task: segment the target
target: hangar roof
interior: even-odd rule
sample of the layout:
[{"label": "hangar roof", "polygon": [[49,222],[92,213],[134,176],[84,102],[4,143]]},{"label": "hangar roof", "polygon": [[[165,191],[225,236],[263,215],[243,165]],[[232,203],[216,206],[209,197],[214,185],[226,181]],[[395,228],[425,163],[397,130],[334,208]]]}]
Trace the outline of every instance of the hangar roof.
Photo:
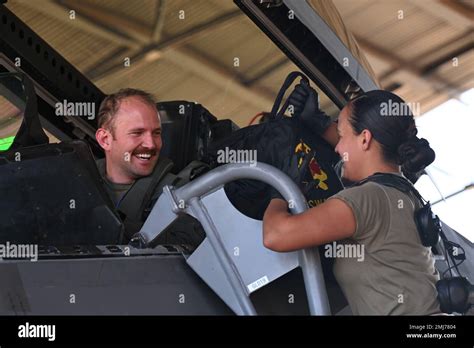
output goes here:
[{"label": "hangar roof", "polygon": [[[262,110],[268,111],[286,75],[297,68],[243,13],[231,0],[39,0],[31,1],[9,0],[6,6],[107,94],[124,87],[136,87],[152,92],[160,100],[192,100],[202,104],[218,118],[231,118],[241,126],[246,125],[253,115]],[[332,0],[345,24],[355,37],[373,69],[381,86],[401,95],[407,102],[419,102],[423,113],[474,86],[474,41],[473,29],[474,5],[473,1],[425,0],[420,1],[408,0]],[[330,109],[335,107],[324,97],[321,105]],[[313,0],[315,6],[321,5],[321,1]]]}]

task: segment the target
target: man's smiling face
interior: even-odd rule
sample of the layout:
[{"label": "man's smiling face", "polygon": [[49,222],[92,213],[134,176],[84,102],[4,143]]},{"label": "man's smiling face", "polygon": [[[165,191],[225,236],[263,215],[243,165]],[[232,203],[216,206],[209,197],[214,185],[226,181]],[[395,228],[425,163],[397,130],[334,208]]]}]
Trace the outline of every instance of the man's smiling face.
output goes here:
[{"label": "man's smiling face", "polygon": [[135,181],[134,180],[151,174],[157,162],[162,145],[161,132],[161,124],[157,109],[146,103],[140,97],[132,96],[122,100],[118,111],[114,118],[110,132],[109,143],[106,149],[107,175],[113,182],[122,183],[127,183]]}]

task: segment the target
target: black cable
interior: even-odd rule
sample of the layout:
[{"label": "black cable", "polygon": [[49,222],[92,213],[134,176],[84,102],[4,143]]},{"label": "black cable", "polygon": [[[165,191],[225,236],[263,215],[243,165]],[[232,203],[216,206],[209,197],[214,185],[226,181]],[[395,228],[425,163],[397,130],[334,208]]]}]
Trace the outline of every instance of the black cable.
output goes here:
[{"label": "black cable", "polygon": [[[451,276],[452,277],[453,277],[451,269],[455,268],[458,275],[461,276],[461,273],[458,268],[465,260],[465,251],[462,246],[456,243],[449,241],[444,234],[445,233],[441,233],[441,238],[442,236],[443,243],[445,246],[445,257],[449,268],[443,272],[443,279],[445,274],[449,269]],[[455,257],[453,254],[453,247],[455,247],[461,250],[464,257],[464,258],[457,262]],[[452,267],[449,262],[450,258],[453,264]]]},{"label": "black cable", "polygon": [[445,278],[445,273],[449,271],[452,279],[453,275],[451,269],[452,271],[452,266],[450,266],[450,262],[449,261],[450,257],[449,256],[448,251],[444,242],[445,242],[443,239],[443,243],[445,247],[444,250],[445,257],[448,267],[448,269],[443,272],[442,277],[443,278]]}]

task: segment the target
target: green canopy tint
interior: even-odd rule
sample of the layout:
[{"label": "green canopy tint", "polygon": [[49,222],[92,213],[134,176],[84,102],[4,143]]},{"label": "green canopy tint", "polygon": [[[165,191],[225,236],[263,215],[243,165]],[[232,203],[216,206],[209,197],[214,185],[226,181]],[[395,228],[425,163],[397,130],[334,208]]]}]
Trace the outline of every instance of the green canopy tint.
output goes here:
[{"label": "green canopy tint", "polygon": [[9,136],[11,137],[1,138],[0,141],[0,151],[5,151],[9,149],[14,140],[15,136]]}]

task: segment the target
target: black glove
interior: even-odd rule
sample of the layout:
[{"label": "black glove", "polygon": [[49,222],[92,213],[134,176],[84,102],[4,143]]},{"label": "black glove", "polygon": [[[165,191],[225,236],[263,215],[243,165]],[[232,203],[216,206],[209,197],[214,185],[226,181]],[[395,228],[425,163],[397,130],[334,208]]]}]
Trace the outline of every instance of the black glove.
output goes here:
[{"label": "black glove", "polygon": [[300,82],[295,88],[288,98],[289,106],[293,105],[294,111],[293,116],[301,121],[304,126],[309,128],[314,132],[319,135],[323,134],[332,122],[329,116],[319,109],[319,97],[316,91],[312,88],[304,81]]},{"label": "black glove", "polygon": [[311,176],[309,172],[309,164],[311,160],[314,156],[314,151],[301,155],[293,154],[289,161],[287,173],[290,177],[297,185],[300,189],[306,198],[312,186]]},{"label": "black glove", "polygon": [[[283,170],[297,185],[300,189],[304,197],[308,197],[312,187],[312,180],[308,180],[307,176],[309,171],[309,164],[314,155],[313,151],[302,156],[298,156],[295,154],[290,155],[289,161],[285,164],[285,168]],[[273,187],[270,187],[269,194],[270,201],[273,199],[280,199],[285,200],[281,194]]]},{"label": "black glove", "polygon": [[[310,152],[310,153],[299,156],[295,154],[291,155],[283,170],[290,178],[294,182],[295,182],[302,192],[305,197],[306,197],[311,188],[312,180],[308,180],[309,164],[314,155],[314,152]],[[271,187],[269,195],[271,199],[277,198],[285,200],[283,197],[275,188]]]}]

